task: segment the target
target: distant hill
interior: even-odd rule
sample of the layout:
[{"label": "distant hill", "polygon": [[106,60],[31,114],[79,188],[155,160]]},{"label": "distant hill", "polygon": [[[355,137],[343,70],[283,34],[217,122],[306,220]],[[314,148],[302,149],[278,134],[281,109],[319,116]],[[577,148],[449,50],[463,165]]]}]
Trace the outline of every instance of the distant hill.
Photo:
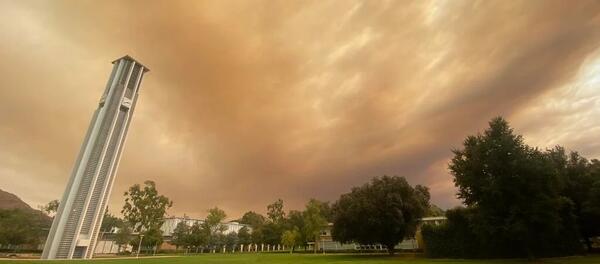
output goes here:
[{"label": "distant hill", "polygon": [[39,210],[34,209],[22,200],[17,196],[11,193],[4,191],[0,189],[0,209],[20,209],[27,212],[31,213],[32,215],[36,215],[41,216],[42,220],[46,222],[50,222],[51,224],[52,219],[45,214]]}]

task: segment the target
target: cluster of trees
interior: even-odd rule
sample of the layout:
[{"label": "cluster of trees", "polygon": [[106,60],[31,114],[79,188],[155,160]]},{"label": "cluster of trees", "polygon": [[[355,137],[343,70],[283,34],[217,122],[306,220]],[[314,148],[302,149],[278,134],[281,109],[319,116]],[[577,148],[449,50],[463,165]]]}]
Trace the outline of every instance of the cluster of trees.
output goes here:
[{"label": "cluster of trees", "polygon": [[306,246],[308,242],[314,241],[318,236],[320,231],[328,222],[331,218],[331,210],[328,203],[313,199],[308,202],[304,211],[292,210],[285,214],[283,200],[279,199],[273,203],[267,206],[267,217],[253,211],[246,212],[237,222],[248,226],[240,229],[237,233],[232,232],[225,235],[223,222],[226,217],[225,212],[217,207],[209,210],[206,219],[201,223],[196,223],[191,227],[184,222],[180,222],[174,230],[171,243],[177,247],[190,248],[197,251],[207,249],[220,249],[224,246],[229,250],[241,244],[257,244],[274,245],[283,244],[292,250],[299,246]]},{"label": "cluster of trees", "polygon": [[233,233],[225,234],[224,232],[226,228],[223,224],[227,214],[221,209],[216,207],[209,210],[207,216],[203,222],[197,223],[190,227],[187,223],[183,222],[178,223],[172,234],[171,244],[175,245],[177,248],[182,247],[188,249],[194,249],[195,251],[207,249],[212,250],[216,250],[224,246],[232,250],[239,242],[240,236],[249,235],[247,230],[240,230],[240,234]]},{"label": "cluster of trees", "polygon": [[482,134],[466,137],[462,149],[454,150],[454,156],[449,165],[455,184],[458,188],[458,197],[463,200],[466,207],[447,211],[448,223],[441,226],[424,226],[422,232],[428,255],[435,257],[530,257],[570,255],[580,252],[585,244],[591,250],[591,237],[600,236],[600,162],[596,160],[589,161],[575,152],[567,153],[564,148],[559,146],[544,151],[525,144],[522,136],[516,135],[505,120],[501,118],[495,118],[489,124],[489,128]]},{"label": "cluster of trees", "polygon": [[3,248],[17,251],[21,246],[25,245],[34,248],[40,243],[43,238],[45,232],[49,227],[49,221],[45,216],[32,211],[16,208],[18,209],[0,209],[0,244]]},{"label": "cluster of trees", "polygon": [[[283,200],[279,199],[267,206],[267,217],[253,211],[246,212],[238,222],[246,225],[250,228],[243,227],[238,233],[223,234],[221,223],[227,215],[218,208],[211,209],[204,223],[189,226],[181,221],[175,229],[171,243],[179,247],[197,249],[233,248],[240,244],[257,244],[274,245],[281,244],[289,248],[291,252],[299,248],[306,250],[309,243],[318,241],[322,231],[328,228],[328,223],[333,223],[332,235],[337,241],[364,244],[378,244],[385,245],[390,253],[394,252],[394,247],[405,238],[414,236],[420,218],[426,215],[443,215],[443,210],[429,204],[430,195],[427,188],[419,185],[411,187],[404,177],[392,176],[375,177],[371,182],[359,187],[353,188],[350,193],[342,195],[338,201],[332,205],[328,202],[310,199],[303,210],[291,210],[285,213]],[[316,251],[318,247],[312,247]]]}]

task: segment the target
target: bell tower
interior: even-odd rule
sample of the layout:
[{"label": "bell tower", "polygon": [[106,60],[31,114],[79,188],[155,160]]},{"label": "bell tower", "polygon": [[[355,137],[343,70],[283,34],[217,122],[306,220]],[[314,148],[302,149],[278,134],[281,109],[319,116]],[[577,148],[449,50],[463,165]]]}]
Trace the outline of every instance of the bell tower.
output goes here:
[{"label": "bell tower", "polygon": [[138,97],[138,93],[142,78],[149,69],[128,55],[114,61],[112,72],[98,106],[92,117],[90,124],[78,156],[49,233],[42,255],[42,259],[92,258],[96,244],[97,238],[115,178],[127,133]]}]

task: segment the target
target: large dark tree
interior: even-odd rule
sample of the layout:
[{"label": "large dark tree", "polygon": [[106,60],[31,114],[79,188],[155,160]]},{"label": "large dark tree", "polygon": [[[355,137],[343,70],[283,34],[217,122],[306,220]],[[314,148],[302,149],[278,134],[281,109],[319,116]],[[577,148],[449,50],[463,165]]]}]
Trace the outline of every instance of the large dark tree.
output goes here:
[{"label": "large dark tree", "polygon": [[428,209],[430,196],[426,187],[418,185],[414,188],[408,184],[405,178],[394,176],[375,177],[371,182],[359,187],[353,188],[351,192],[343,195],[333,206],[334,216],[334,223],[332,234],[337,241],[346,242],[357,242],[363,244],[381,244],[386,246],[391,255],[394,251],[394,247],[406,237],[414,234],[418,221]]},{"label": "large dark tree", "polygon": [[600,163],[596,160],[589,161],[576,152],[572,152],[567,155],[564,148],[558,146],[546,152],[554,164],[554,169],[560,178],[561,188],[561,194],[573,203],[573,207],[581,237],[583,238],[589,251],[592,249],[592,238],[600,235],[600,195]]},{"label": "large dark tree", "polygon": [[500,255],[527,255],[531,257],[542,255],[548,252],[557,252],[562,245],[569,245],[573,237],[564,237],[562,243],[557,241],[562,232],[570,235],[563,223],[573,222],[570,213],[570,204],[559,196],[560,186],[557,175],[554,171],[551,160],[542,152],[527,146],[520,135],[516,135],[503,118],[495,118],[489,124],[489,128],[482,134],[466,137],[463,149],[456,150],[449,166],[458,190],[458,195],[468,207],[474,210],[472,225],[475,231],[482,239],[482,243],[487,244],[489,248],[496,248]]}]

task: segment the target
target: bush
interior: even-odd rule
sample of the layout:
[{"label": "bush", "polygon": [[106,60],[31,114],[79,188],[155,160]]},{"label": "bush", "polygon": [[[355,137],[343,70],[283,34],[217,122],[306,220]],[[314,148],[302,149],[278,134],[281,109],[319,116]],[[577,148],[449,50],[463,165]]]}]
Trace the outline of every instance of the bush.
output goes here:
[{"label": "bush", "polygon": [[428,257],[437,258],[445,257],[448,258],[472,258],[481,256],[481,248],[479,240],[472,230],[470,224],[471,210],[462,208],[448,210],[446,214],[448,219],[447,223],[440,225],[423,225],[421,231],[421,235],[424,243],[425,253]]},{"label": "bush", "polygon": [[[526,251],[521,245],[522,238],[508,235],[489,235],[479,230],[476,224],[482,224],[482,220],[478,218],[476,209],[459,208],[446,211],[447,223],[438,226],[430,225],[424,225],[421,230],[426,256],[433,258],[497,258],[530,257],[531,253]],[[550,232],[536,238],[538,242],[534,248],[535,256],[544,257],[566,256],[581,253],[583,248],[576,231],[571,228],[575,225],[567,221],[575,221],[567,215],[570,211],[569,206],[564,206],[561,213],[566,221],[556,232]]]}]

